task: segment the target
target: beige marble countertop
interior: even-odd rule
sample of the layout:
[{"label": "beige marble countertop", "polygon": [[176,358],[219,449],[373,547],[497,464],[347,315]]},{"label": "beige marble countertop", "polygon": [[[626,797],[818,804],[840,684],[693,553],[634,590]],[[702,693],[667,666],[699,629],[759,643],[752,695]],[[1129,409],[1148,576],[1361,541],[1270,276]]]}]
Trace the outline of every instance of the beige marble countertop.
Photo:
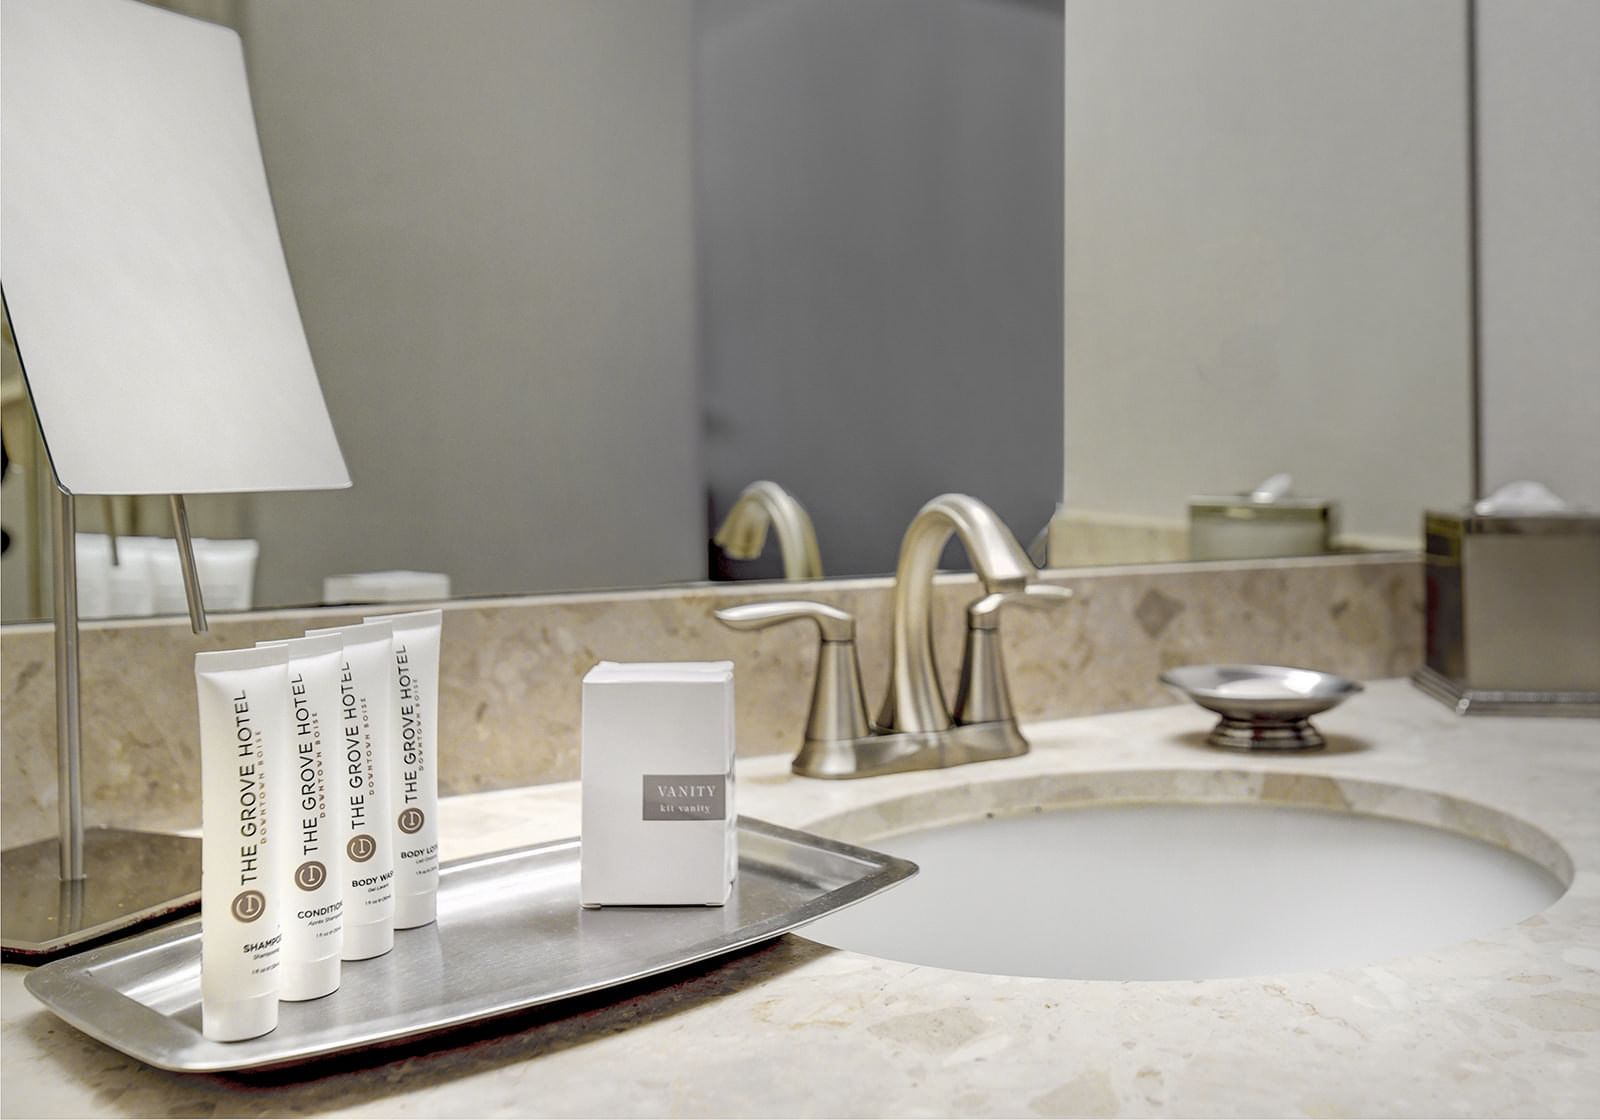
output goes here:
[{"label": "beige marble countertop", "polygon": [[[794,934],[738,956],[431,1044],[431,1049],[377,1053],[313,1071],[244,1080],[171,1074],[147,1068],[83,1036],[39,1007],[22,986],[23,968],[3,969],[3,1111],[6,1116],[1029,1115],[1600,1115],[1600,723],[1575,720],[1457,717],[1400,681],[1384,681],[1319,719],[1331,748],[1312,756],[1238,756],[1202,747],[1210,716],[1186,706],[1033,724],[1034,752],[1021,759],[857,782],[825,783],[790,778],[780,757],[740,763],[740,811],[858,841],[927,822],[1117,797],[1297,801],[1440,823],[1521,850],[1571,881],[1565,897],[1521,924],[1449,948],[1342,970],[1223,980],[1118,983],[988,976],[888,961],[825,948]],[[461,857],[577,832],[577,785],[570,783],[447,799],[441,815],[446,854]]]}]

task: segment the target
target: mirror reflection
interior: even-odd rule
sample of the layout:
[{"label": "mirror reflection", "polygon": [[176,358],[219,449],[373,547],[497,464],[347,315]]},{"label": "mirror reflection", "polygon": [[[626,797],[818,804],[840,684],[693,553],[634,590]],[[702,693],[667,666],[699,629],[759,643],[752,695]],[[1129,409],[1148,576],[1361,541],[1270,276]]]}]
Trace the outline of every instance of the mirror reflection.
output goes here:
[{"label": "mirror reflection", "polygon": [[[785,575],[786,505],[754,502],[765,545],[748,522],[716,535],[752,483],[769,482],[805,514],[826,576],[890,571],[903,530],[924,501],[947,490],[974,494],[1055,565],[1178,559],[1232,550],[1414,546],[1421,505],[1466,498],[1469,464],[1464,283],[1463,93],[1460,30],[1435,6],[1281,13],[1271,4],[1178,6],[1067,0],[471,0],[462,3],[193,0],[165,5],[236,27],[242,38],[264,159],[301,314],[354,486],[345,492],[194,499],[195,532],[220,544],[211,589],[246,576],[249,606],[497,594]],[[40,575],[29,562],[30,446],[8,346],[5,617],[36,617]],[[80,527],[138,537],[170,536],[158,501],[81,502]],[[1228,532],[1305,508],[1283,545]],[[1215,515],[1228,542],[1195,548],[1191,522]],[[135,543],[118,557],[149,551],[149,572],[164,568],[164,545]],[[1353,65],[1364,75],[1358,95],[1330,75]]]},{"label": "mirror reflection", "polygon": [[1070,0],[1066,7],[1065,508],[1055,535],[1057,561],[1091,563],[1137,554],[1170,558],[1274,555],[1316,548],[1322,522],[1336,547],[1415,548],[1424,507],[1458,507],[1473,494],[1468,59],[1464,10],[1459,4],[1200,2]]}]

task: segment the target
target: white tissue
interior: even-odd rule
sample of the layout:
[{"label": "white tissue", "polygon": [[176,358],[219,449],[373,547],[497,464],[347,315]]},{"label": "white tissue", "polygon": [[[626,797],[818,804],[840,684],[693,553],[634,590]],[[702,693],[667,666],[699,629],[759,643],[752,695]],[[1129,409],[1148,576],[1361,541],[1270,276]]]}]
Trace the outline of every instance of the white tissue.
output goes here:
[{"label": "white tissue", "polygon": [[1571,510],[1571,505],[1544,485],[1533,480],[1519,480],[1502,485],[1491,494],[1475,503],[1474,512],[1480,515],[1557,512]]},{"label": "white tissue", "polygon": [[1291,473],[1281,472],[1271,476],[1260,483],[1250,492],[1250,498],[1253,502],[1264,503],[1275,502],[1289,495],[1292,489],[1293,479]]}]

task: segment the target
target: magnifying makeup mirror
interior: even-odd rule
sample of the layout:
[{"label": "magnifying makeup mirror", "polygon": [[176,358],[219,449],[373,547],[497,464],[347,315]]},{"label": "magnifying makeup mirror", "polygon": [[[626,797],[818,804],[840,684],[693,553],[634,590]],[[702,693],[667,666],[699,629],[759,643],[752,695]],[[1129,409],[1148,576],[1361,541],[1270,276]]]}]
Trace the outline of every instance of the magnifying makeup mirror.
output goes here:
[{"label": "magnifying makeup mirror", "polygon": [[[196,903],[199,884],[199,842],[114,829],[84,829],[81,810],[74,499],[83,495],[170,495],[179,545],[187,545],[184,494],[344,488],[351,483],[322,395],[287,270],[259,148],[239,37],[230,30],[127,0],[6,0],[0,8],[0,139],[5,154],[0,285],[55,486],[53,539],[60,837],[4,852],[3,947],[8,958],[42,959]],[[191,552],[183,547],[193,625],[203,631],[204,615]]]}]

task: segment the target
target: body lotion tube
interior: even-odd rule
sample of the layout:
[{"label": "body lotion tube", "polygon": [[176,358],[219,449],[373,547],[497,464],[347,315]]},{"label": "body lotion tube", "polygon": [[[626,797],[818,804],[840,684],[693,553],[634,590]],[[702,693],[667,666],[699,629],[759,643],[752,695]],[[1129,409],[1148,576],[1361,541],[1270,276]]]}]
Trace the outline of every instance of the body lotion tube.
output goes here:
[{"label": "body lotion tube", "polygon": [[307,631],[307,637],[335,634],[341,637],[344,651],[339,680],[337,769],[345,860],[343,881],[344,921],[342,960],[353,961],[380,956],[393,949],[393,910],[394,849],[391,829],[389,759],[386,749],[392,705],[392,628],[386,623]]},{"label": "body lotion tube", "polygon": [[436,921],[439,856],[437,810],[437,704],[442,611],[435,609],[403,614],[367,617],[367,623],[388,622],[393,626],[395,709],[391,737],[391,792],[396,844],[395,925],[398,930],[420,927]]},{"label": "body lotion tube", "polygon": [[277,847],[282,843],[280,825],[287,745],[288,691],[287,652],[280,647],[196,654],[195,667],[201,740],[202,802],[202,1032],[207,1039],[233,1042],[265,1034],[277,1026],[281,938],[279,886],[273,873]]},{"label": "body lotion tube", "polygon": [[282,647],[288,654],[289,739],[291,746],[291,772],[287,794],[291,809],[278,818],[285,830],[276,873],[280,887],[284,936],[279,999],[291,1001],[311,1000],[335,992],[340,983],[343,941],[344,841],[342,835],[343,801],[339,782],[341,729],[340,678],[344,663],[342,637],[330,634],[278,642],[258,642],[258,647]]}]

